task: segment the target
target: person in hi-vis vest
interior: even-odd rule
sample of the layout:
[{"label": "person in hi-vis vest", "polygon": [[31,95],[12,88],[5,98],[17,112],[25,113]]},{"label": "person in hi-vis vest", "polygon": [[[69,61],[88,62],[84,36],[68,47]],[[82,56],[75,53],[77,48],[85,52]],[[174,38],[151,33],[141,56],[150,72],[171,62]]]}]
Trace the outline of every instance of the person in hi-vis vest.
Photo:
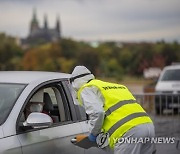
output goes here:
[{"label": "person in hi-vis vest", "polygon": [[73,90],[73,94],[76,99],[78,104],[84,107],[86,112],[89,116],[89,122],[90,132],[88,137],[91,142],[97,142],[99,147],[103,148],[107,146],[107,142],[105,144],[105,139],[101,139],[102,136],[108,138],[108,145],[114,152],[114,154],[151,154],[155,153],[155,145],[151,142],[151,138],[155,137],[154,126],[152,121],[147,114],[127,88],[126,86],[118,84],[106,82],[99,80],[95,79],[94,75],[84,66],[76,66],[73,71],[71,75],[70,81],[72,85]]}]

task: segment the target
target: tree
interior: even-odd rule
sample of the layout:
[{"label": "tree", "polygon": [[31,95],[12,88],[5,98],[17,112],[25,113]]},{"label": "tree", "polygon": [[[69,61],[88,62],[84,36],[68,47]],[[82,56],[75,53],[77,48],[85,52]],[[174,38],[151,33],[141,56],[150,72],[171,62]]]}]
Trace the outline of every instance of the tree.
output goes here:
[{"label": "tree", "polygon": [[79,65],[83,65],[87,67],[89,69],[95,74],[97,73],[99,68],[99,64],[100,58],[98,54],[93,48],[89,47],[85,48],[84,48],[82,52],[81,50],[78,54],[77,60],[76,64]]},{"label": "tree", "polygon": [[23,54],[23,52],[21,48],[17,45],[16,40],[15,38],[8,36],[4,34],[0,34],[0,70],[5,70],[3,71],[12,70],[20,70],[21,68],[21,62]]},{"label": "tree", "polygon": [[34,70],[51,71],[60,71],[61,65],[58,60],[61,55],[61,47],[56,43],[51,43],[47,44],[28,50],[24,56],[23,61],[24,70]]}]

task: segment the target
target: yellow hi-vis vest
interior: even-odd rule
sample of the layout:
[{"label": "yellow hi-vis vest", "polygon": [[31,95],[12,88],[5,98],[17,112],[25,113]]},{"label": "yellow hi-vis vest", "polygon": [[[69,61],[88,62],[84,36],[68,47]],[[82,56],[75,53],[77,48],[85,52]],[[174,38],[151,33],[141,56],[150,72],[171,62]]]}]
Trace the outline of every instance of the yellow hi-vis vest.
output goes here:
[{"label": "yellow hi-vis vest", "polygon": [[81,91],[86,87],[96,86],[101,92],[105,100],[104,105],[105,116],[104,121],[102,128],[102,130],[104,133],[108,132],[110,137],[109,140],[109,146],[113,149],[114,145],[118,140],[120,138],[129,130],[134,127],[141,124],[148,123],[152,123],[152,121],[142,107],[138,104],[136,100],[126,87],[124,85],[116,84],[105,82],[98,80],[91,80],[91,81],[80,88],[78,92],[78,99],[81,106],[82,104],[81,95],[80,97]]}]

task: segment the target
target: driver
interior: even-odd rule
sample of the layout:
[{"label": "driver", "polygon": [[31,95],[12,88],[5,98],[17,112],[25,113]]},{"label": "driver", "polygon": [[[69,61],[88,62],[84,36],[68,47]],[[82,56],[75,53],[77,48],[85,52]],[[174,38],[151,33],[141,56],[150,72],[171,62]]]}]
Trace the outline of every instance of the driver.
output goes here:
[{"label": "driver", "polygon": [[30,113],[35,112],[40,112],[40,114],[43,110],[44,103],[43,100],[43,90],[40,90],[36,93],[35,93],[28,103],[25,110],[25,113],[26,119]]}]

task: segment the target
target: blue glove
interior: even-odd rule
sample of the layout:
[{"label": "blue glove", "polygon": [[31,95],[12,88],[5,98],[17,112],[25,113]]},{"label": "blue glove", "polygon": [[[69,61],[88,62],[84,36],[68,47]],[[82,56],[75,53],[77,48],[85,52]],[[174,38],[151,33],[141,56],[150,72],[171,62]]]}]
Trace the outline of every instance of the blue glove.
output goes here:
[{"label": "blue glove", "polygon": [[96,142],[96,136],[95,136],[92,134],[91,133],[88,137],[88,139],[92,142]]}]

